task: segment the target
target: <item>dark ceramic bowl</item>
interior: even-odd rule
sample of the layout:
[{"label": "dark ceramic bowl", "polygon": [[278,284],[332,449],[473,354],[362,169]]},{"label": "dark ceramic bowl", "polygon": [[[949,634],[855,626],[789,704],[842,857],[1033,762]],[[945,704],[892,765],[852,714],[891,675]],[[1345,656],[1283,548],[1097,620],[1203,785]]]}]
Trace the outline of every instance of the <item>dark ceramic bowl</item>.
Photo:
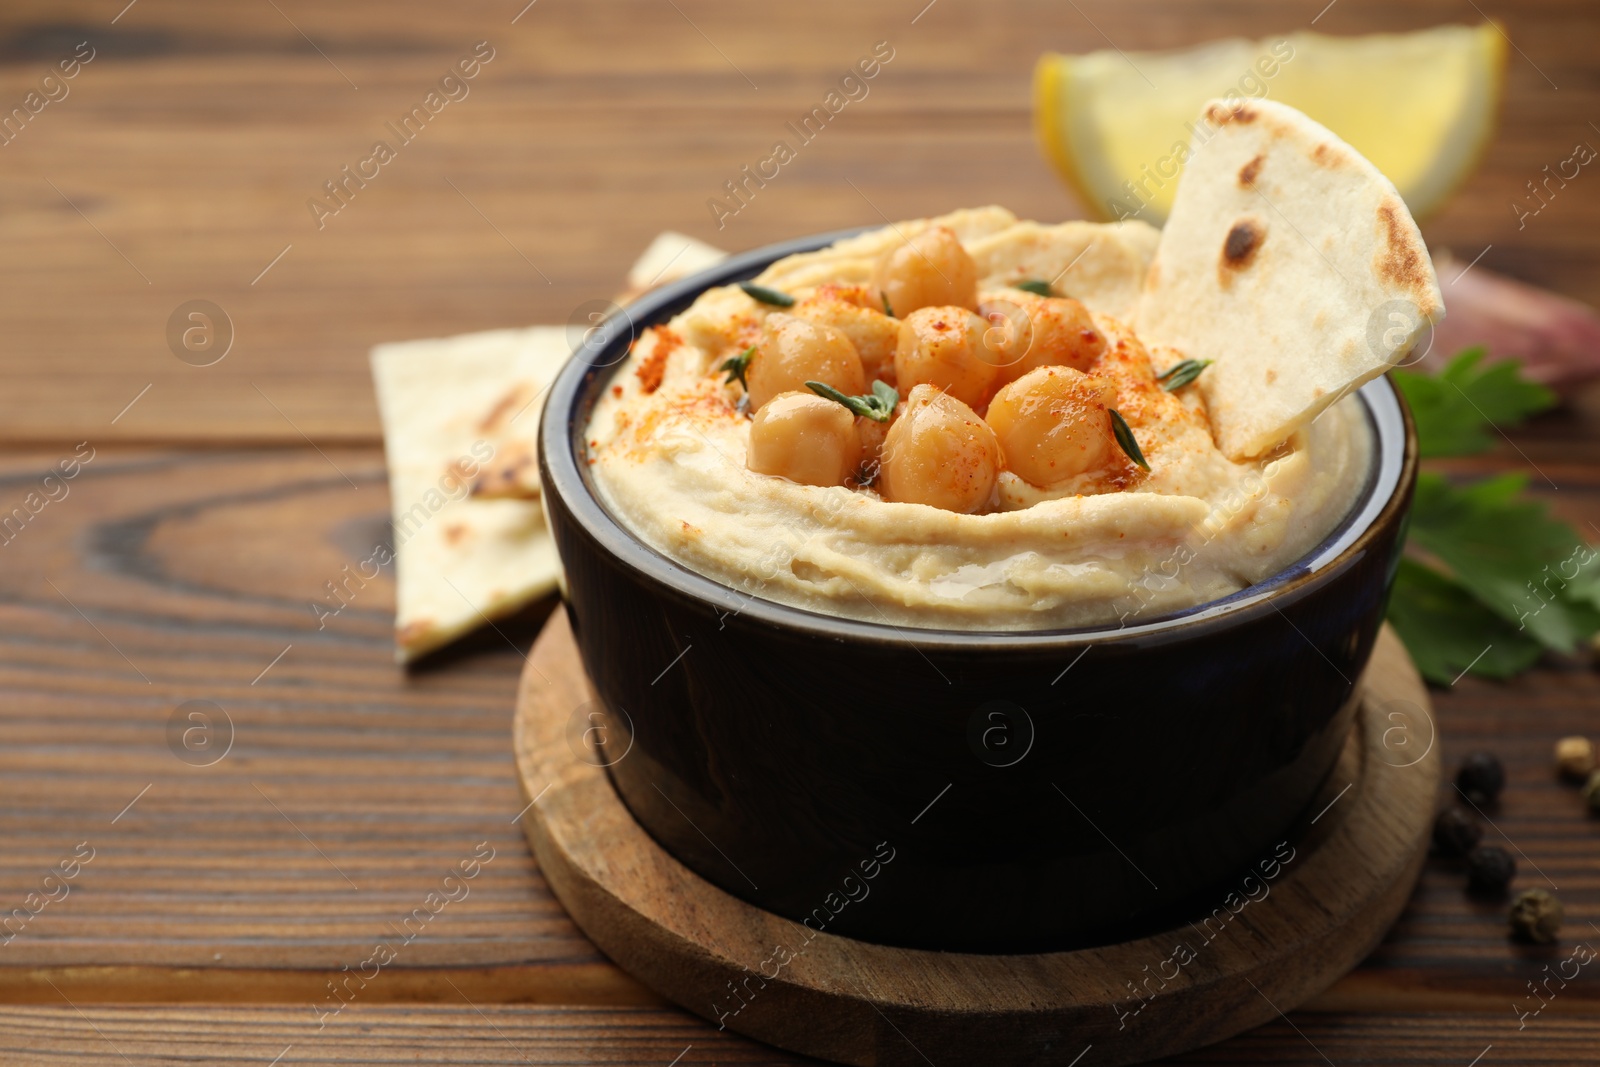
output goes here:
[{"label": "dark ceramic bowl", "polygon": [[585,424],[636,331],[679,313],[704,289],[753,277],[778,257],[831,244],[834,233],[758,250],[643,298],[589,337],[551,387],[538,443],[546,509],[565,572],[564,596],[584,664],[608,712],[611,779],[637,820],[682,863],[730,893],[809,926],[865,940],[947,950],[1014,952],[1104,943],[1174,921],[1251,863],[1269,856],[1302,814],[1335,762],[1354,717],[1353,689],[1375,643],[1400,550],[1415,474],[1415,440],[1403,402],[1384,378],[1359,391],[1376,442],[1373,465],[1355,509],[1320,547],[1282,573],[1226,599],[1119,629],[1001,632],[906,629],[828,616],[753,597],[693,572],[642,543],[601,504],[586,461]]}]

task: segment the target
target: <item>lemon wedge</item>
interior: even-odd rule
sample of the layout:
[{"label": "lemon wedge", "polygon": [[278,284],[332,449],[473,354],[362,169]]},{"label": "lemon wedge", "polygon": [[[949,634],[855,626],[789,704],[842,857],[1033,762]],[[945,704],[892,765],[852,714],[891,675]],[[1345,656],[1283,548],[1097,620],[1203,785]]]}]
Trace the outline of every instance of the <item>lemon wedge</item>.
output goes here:
[{"label": "lemon wedge", "polygon": [[1503,78],[1507,41],[1497,23],[1476,26],[1445,26],[1406,34],[1336,37],[1304,32],[1256,41],[1231,38],[1180,51],[1124,53],[1116,49],[1075,56],[1047,53],[1037,63],[1034,82],[1036,131],[1044,151],[1093,216],[1108,219],[1136,217],[1161,225],[1171,206],[1182,161],[1202,104],[1216,97],[1268,98],[1293,106],[1334,131],[1374,163],[1396,185],[1415,217],[1435,210],[1471,170],[1492,132]]}]

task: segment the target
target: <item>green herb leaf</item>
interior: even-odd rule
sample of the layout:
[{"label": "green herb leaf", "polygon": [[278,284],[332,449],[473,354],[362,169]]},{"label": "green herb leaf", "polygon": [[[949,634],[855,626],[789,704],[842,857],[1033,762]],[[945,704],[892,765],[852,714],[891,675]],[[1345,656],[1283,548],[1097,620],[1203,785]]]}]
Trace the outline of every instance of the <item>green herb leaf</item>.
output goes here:
[{"label": "green herb leaf", "polygon": [[1493,614],[1550,649],[1567,653],[1600,629],[1600,608],[1593,599],[1596,550],[1590,549],[1569,525],[1550,517],[1543,503],[1517,498],[1528,482],[1525,473],[1507,474],[1459,488],[1438,473],[1424,472],[1419,476],[1411,515],[1410,544],[1434,556],[1450,570],[1456,582]]},{"label": "green herb leaf", "polygon": [[1208,359],[1204,360],[1185,359],[1158,376],[1157,380],[1161,382],[1165,391],[1175,392],[1194,381],[1213,361]]},{"label": "green herb leaf", "polygon": [[1544,650],[1539,642],[1484,607],[1462,585],[1414,559],[1401,559],[1387,613],[1422,675],[1430,682],[1448,686],[1470,668],[1472,674],[1497,679],[1507,679],[1535,664]]},{"label": "green herb leaf", "polygon": [[886,292],[880,291],[880,294],[885,314],[891,318],[895,317],[894,312]]},{"label": "green herb leaf", "polygon": [[[1436,683],[1452,683],[1464,671],[1491,678],[1508,678],[1531,666],[1546,648],[1569,653],[1600,630],[1600,554],[1568,525],[1551,517],[1543,504],[1521,497],[1529,479],[1523,474],[1508,474],[1461,486],[1434,472],[1420,474],[1410,519],[1407,559],[1402,559],[1387,614],[1425,677]],[[1423,458],[1481,453],[1493,444],[1495,434],[1554,404],[1552,392],[1522,377],[1514,361],[1479,369],[1485,350],[1473,347],[1458,354],[1435,376],[1395,369],[1392,378],[1411,406]]]},{"label": "green herb leaf", "polygon": [[849,396],[829,385],[816,381],[806,381],[806,386],[818,395],[842,405],[856,415],[880,422],[888,422],[899,400],[897,391],[880,380],[874,380],[870,394],[859,396]]},{"label": "green herb leaf", "polygon": [[738,285],[744,292],[753,299],[759,302],[774,306],[787,308],[795,305],[795,298],[789,295],[770,288],[746,282]]},{"label": "green herb leaf", "polygon": [[1521,376],[1517,361],[1504,361],[1479,370],[1486,350],[1480,347],[1459,352],[1435,377],[1398,369],[1390,374],[1410,406],[1417,429],[1420,455],[1425,458],[1477,454],[1490,448],[1500,427],[1512,425],[1555,404],[1555,396],[1550,390]]},{"label": "green herb leaf", "polygon": [[1049,282],[1037,279],[1026,279],[1013,283],[1011,287],[1043,297],[1052,297],[1051,286]]},{"label": "green herb leaf", "polygon": [[751,346],[739,355],[727,359],[720,365],[720,369],[726,372],[725,383],[730,384],[737,381],[748,391],[748,385],[746,375],[750,363],[757,351],[756,346]]},{"label": "green herb leaf", "polygon": [[1116,441],[1130,460],[1147,472],[1150,471],[1150,467],[1138,443],[1126,421],[1116,409],[1107,409],[1110,416]]}]

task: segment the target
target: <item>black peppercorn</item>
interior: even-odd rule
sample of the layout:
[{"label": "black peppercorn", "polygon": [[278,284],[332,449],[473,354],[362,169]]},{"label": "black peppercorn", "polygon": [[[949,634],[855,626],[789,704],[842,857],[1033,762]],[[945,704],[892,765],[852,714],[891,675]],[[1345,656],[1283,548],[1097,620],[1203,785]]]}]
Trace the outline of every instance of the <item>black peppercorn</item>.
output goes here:
[{"label": "black peppercorn", "polygon": [[1478,751],[1468,756],[1463,762],[1456,778],[1456,786],[1472,803],[1481,806],[1491,804],[1496,800],[1504,785],[1505,777],[1502,764],[1493,754]]},{"label": "black peppercorn", "polygon": [[1451,807],[1440,813],[1433,827],[1433,840],[1439,854],[1452,858],[1464,856],[1479,843],[1483,835],[1483,827],[1471,814],[1459,807]]},{"label": "black peppercorn", "polygon": [[1509,918],[1514,935],[1524,940],[1543,944],[1553,942],[1564,918],[1564,909],[1559,900],[1543,889],[1530,889],[1518,895],[1510,907]]},{"label": "black peppercorn", "polygon": [[1493,845],[1483,846],[1479,845],[1466,854],[1469,889],[1478,893],[1496,895],[1504,893],[1516,872],[1516,864],[1508,852],[1502,848]]}]

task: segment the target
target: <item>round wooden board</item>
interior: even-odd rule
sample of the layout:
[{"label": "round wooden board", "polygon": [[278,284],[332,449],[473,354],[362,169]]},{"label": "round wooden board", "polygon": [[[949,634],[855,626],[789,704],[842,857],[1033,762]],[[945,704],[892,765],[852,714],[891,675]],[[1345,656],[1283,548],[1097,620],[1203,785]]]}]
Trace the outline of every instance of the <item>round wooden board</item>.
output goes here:
[{"label": "round wooden board", "polygon": [[941,953],[863,943],[816,931],[745,903],[689,872],[639,826],[617,796],[603,768],[580,759],[570,739],[574,711],[596,697],[582,669],[565,612],[558,609],[538,639],[522,678],[514,727],[515,756],[526,799],[523,827],[547,881],[580,928],[618,965],[673,1001],[719,1025],[789,1050],[857,1065],[1056,1063],[1080,1067],[1141,1062],[1215,1042],[1279,1016],[1331,985],[1372,950],[1404,906],[1424,859],[1441,769],[1427,694],[1397,638],[1385,627],[1364,680],[1362,709],[1340,761],[1277,865],[1269,854],[1253,879],[1241,871],[1236,889],[1173,930],[1134,941],[1074,951],[1019,955]]}]

